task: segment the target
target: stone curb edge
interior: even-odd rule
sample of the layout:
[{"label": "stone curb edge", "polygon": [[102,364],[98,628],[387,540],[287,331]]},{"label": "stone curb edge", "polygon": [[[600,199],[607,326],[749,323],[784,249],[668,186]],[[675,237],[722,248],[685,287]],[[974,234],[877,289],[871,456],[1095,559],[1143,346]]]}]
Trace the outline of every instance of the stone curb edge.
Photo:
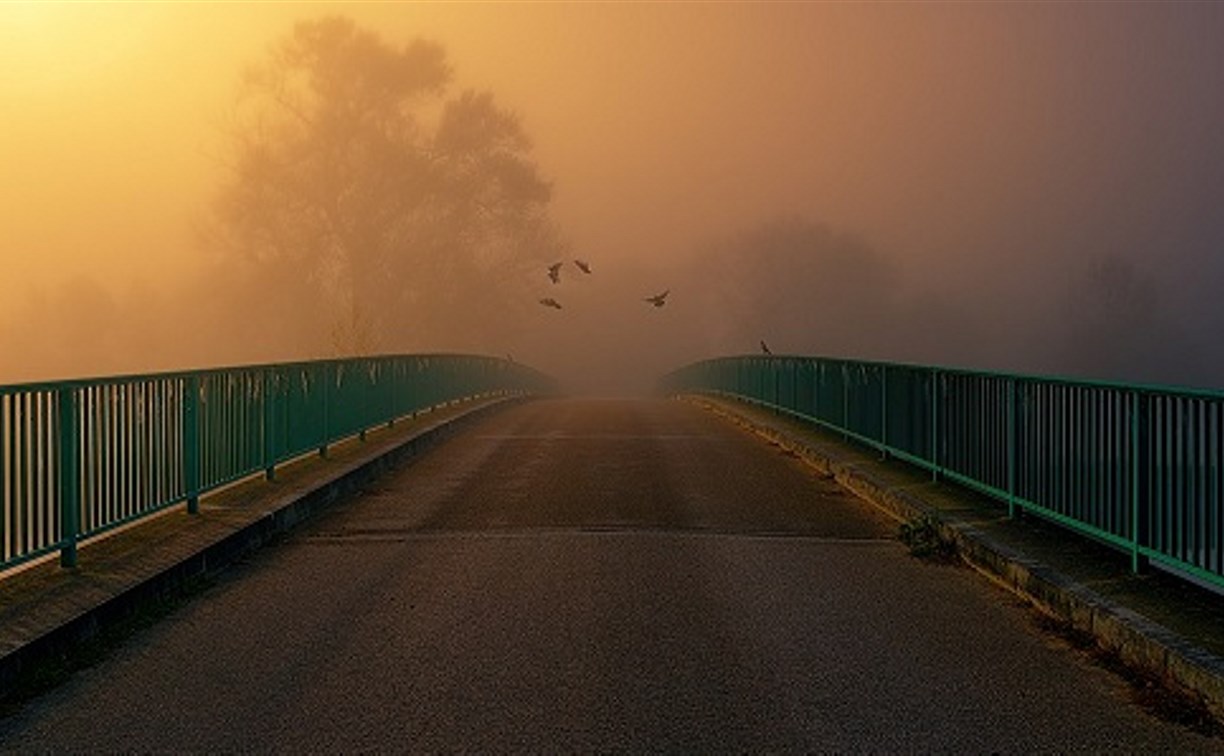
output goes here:
[{"label": "stone curb edge", "polygon": [[288,492],[258,518],[215,541],[206,547],[113,596],[104,602],[86,609],[70,620],[0,657],[0,701],[8,695],[24,670],[43,660],[54,657],[97,636],[100,631],[134,615],[142,607],[172,595],[193,580],[215,573],[238,559],[259,549],[317,513],[357,493],[365,486],[398,465],[419,456],[478,419],[523,401],[523,397],[504,397],[472,408],[461,414],[429,426],[370,457],[355,460],[340,468],[332,478],[312,488]]},{"label": "stone curb edge", "polygon": [[690,394],[681,398],[728,420],[799,456],[820,473],[828,475],[849,491],[903,521],[926,515],[936,515],[942,537],[954,541],[963,560],[972,568],[1036,606],[1041,611],[1079,631],[1088,633],[1102,650],[1114,653],[1126,664],[1168,682],[1200,698],[1213,715],[1224,722],[1224,660],[1128,608],[1112,602],[1044,564],[1028,558],[982,533],[971,525],[937,513],[937,509],[909,491],[888,486],[872,474],[824,450],[735,411],[731,401]]}]

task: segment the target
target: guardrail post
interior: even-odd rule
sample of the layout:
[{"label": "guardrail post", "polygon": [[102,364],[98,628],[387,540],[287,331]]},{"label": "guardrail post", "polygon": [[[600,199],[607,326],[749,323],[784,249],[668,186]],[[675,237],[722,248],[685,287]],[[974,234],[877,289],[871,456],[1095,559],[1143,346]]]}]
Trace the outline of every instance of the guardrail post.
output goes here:
[{"label": "guardrail post", "polygon": [[824,419],[822,416],[822,379],[825,373],[824,366],[824,361],[820,359],[815,359],[812,364],[812,369],[813,391],[812,389],[813,416],[820,419]]},{"label": "guardrail post", "polygon": [[1146,567],[1147,559],[1140,553],[1144,532],[1141,507],[1142,503],[1141,486],[1143,481],[1141,456],[1144,450],[1142,411],[1144,403],[1138,391],[1130,391],[1131,412],[1130,435],[1131,479],[1130,514],[1131,569],[1133,573],[1139,573]]},{"label": "guardrail post", "polygon": [[332,368],[334,363],[329,362],[324,365],[322,371],[323,375],[322,398],[322,424],[320,445],[318,449],[319,456],[326,458],[328,445],[329,435],[328,431],[330,406],[329,399],[334,378]]},{"label": "guardrail post", "polygon": [[775,414],[779,414],[781,409],[780,385],[781,379],[781,370],[779,369],[777,361],[772,358],[767,358],[766,362],[771,377],[772,393],[772,409]]},{"label": "guardrail post", "polygon": [[888,445],[887,434],[888,406],[887,379],[888,371],[886,366],[879,366],[881,378],[881,459],[888,459]]},{"label": "guardrail post", "polygon": [[267,481],[273,481],[275,477],[275,468],[276,458],[274,440],[277,413],[275,412],[276,396],[274,389],[277,382],[272,374],[273,369],[269,368],[261,372],[263,407],[262,417],[263,429],[263,452],[264,476]]},{"label": "guardrail post", "polygon": [[[365,442],[367,429],[365,425],[369,416],[369,406],[376,389],[376,382],[372,377],[366,391],[361,391],[357,403],[358,403],[357,412],[359,420],[360,429],[358,433],[358,438],[360,442]],[[363,365],[365,376],[373,376],[374,369],[367,360],[365,365]]]},{"label": "guardrail post", "polygon": [[393,427],[399,414],[399,393],[402,387],[401,375],[402,374],[400,358],[394,358],[388,365],[388,371],[391,375],[389,379],[387,394],[388,403],[387,428]]},{"label": "guardrail post", "polygon": [[1013,376],[1008,381],[1007,421],[1007,470],[1008,518],[1015,518],[1016,480],[1018,445],[1019,447],[1017,416],[1017,404],[1018,400],[1017,381]]},{"label": "guardrail post", "polygon": [[79,477],[78,409],[79,403],[77,391],[74,387],[64,387],[57,390],[59,422],[59,469],[58,484],[60,501],[61,533],[60,563],[63,568],[74,568],[77,564],[77,541],[79,534],[79,510],[80,500]]},{"label": "guardrail post", "polygon": [[199,414],[200,390],[199,375],[193,374],[184,380],[183,415],[183,440],[182,438],[184,484],[187,496],[187,513],[198,514],[199,508],[200,484]]},{"label": "guardrail post", "polygon": [[931,423],[931,434],[930,441],[931,447],[932,481],[939,481],[939,407],[938,396],[939,370],[931,369],[930,409]]},{"label": "guardrail post", "polygon": [[842,390],[842,420],[841,425],[843,432],[843,440],[849,440],[849,372],[846,362],[840,364],[841,371],[843,392]]}]

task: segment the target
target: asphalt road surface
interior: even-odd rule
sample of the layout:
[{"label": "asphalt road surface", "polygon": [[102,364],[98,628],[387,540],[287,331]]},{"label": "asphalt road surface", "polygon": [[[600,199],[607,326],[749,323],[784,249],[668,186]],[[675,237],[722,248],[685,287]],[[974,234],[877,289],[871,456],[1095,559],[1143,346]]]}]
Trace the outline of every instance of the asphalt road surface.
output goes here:
[{"label": "asphalt road surface", "polygon": [[691,406],[666,401],[560,400],[525,404],[482,421],[357,499],[226,574],[204,594],[0,723],[0,751],[517,751],[548,752],[630,751],[1013,752],[1052,751],[1205,752],[1224,746],[1152,717],[1130,702],[1124,682],[1042,634],[1014,601],[970,571],[915,561],[894,538],[896,525],[766,442]]}]

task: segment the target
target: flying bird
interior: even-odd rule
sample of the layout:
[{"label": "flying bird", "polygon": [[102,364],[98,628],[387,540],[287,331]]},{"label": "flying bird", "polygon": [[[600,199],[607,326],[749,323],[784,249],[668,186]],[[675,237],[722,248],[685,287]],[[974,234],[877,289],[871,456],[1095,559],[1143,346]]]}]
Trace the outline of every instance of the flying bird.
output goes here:
[{"label": "flying bird", "polygon": [[669,290],[665,290],[664,292],[651,297],[644,298],[644,301],[651,303],[656,308],[664,306],[666,298],[669,294]]},{"label": "flying bird", "polygon": [[559,283],[560,275],[560,269],[563,263],[562,262],[558,262],[548,266],[548,276],[552,282],[555,284]]},{"label": "flying bird", "polygon": [[553,298],[549,297],[547,298],[543,298],[539,300],[539,303],[544,306],[554,308],[559,310],[563,308],[560,303]]},{"label": "flying bird", "polygon": [[591,274],[591,269],[588,263],[582,260],[575,259],[574,263],[583,273],[587,274]]},{"label": "flying bird", "polygon": [[767,355],[772,355],[772,352],[764,340],[762,339],[760,342],[760,346],[763,353]]}]

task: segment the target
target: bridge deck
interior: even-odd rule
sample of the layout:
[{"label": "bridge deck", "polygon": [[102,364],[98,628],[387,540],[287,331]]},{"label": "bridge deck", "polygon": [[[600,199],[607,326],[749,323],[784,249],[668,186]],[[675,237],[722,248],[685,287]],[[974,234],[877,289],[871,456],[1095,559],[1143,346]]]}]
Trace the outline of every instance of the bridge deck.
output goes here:
[{"label": "bridge deck", "polygon": [[[896,525],[795,459],[697,408],[677,403],[557,401],[515,407],[468,428],[414,465],[381,480],[365,496],[306,525],[279,547],[223,574],[218,585],[114,652],[109,659],[0,722],[0,742],[15,748],[180,749],[565,749],[805,750],[1206,749],[1211,742],[1152,719],[1126,700],[1117,680],[1037,632],[1020,606],[969,572],[914,561],[891,536]],[[84,563],[64,585],[88,583],[103,565]]]},{"label": "bridge deck", "polygon": [[[54,556],[0,579],[0,700],[17,680],[28,657],[40,658],[77,644],[78,638],[94,634],[95,629],[137,613],[151,599],[180,593],[186,586],[292,526],[287,516],[308,508],[301,505],[312,497],[327,499],[339,493],[343,476],[363,471],[375,476],[379,467],[407,443],[444,431],[452,421],[496,409],[500,399],[443,407],[370,433],[365,441],[352,440],[330,447],[326,460],[313,455],[279,468],[274,482],[258,477],[208,495],[202,500],[199,516],[190,516],[182,506],[85,544],[81,549],[78,568],[62,570]],[[364,478],[357,474],[354,484],[361,486]]]}]

